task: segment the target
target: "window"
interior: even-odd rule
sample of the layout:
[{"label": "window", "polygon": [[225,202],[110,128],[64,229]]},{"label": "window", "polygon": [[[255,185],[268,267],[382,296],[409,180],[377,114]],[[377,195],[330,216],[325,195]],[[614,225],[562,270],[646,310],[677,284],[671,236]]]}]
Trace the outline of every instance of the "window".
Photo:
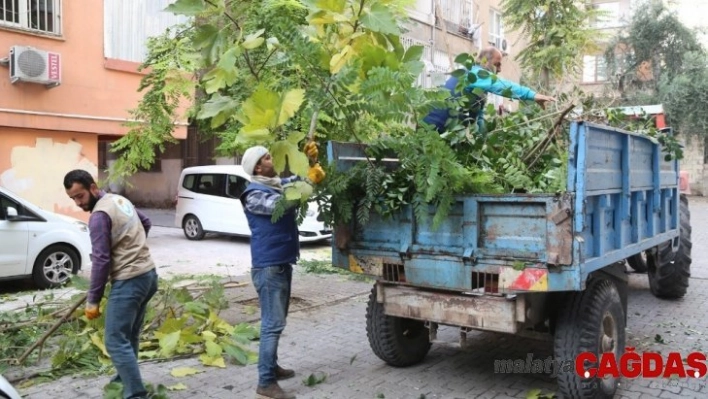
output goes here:
[{"label": "window", "polygon": [[582,83],[601,83],[607,81],[607,68],[604,56],[600,55],[587,55],[583,57],[583,66]]},{"label": "window", "polygon": [[191,191],[194,191],[195,184],[196,178],[197,175],[186,175],[183,180],[182,187]]},{"label": "window", "polygon": [[222,174],[197,174],[184,176],[183,187],[195,193],[218,196],[226,196],[225,190],[226,182],[226,175]]},{"label": "window", "polygon": [[[448,33],[459,35],[473,40],[474,38],[479,36],[478,26],[474,25],[473,10],[474,4],[472,0],[448,0],[440,3],[440,10]],[[441,26],[441,21],[436,20],[436,25]]]},{"label": "window", "polygon": [[0,26],[7,26],[30,30],[55,34],[61,34],[60,14],[61,12],[61,0],[0,0]]},{"label": "window", "polygon": [[604,3],[596,3],[592,7],[602,12],[604,15],[598,17],[594,23],[594,27],[602,29],[607,28],[612,28],[619,27],[621,22],[620,3],[618,2],[606,2]]},{"label": "window", "polygon": [[236,198],[238,199],[245,190],[249,183],[249,181],[239,176],[233,175],[228,175],[228,183],[226,195],[227,197]]},{"label": "window", "polygon": [[136,62],[143,62],[147,51],[146,45],[148,38],[162,34],[169,28],[188,21],[187,17],[174,15],[163,10],[175,0],[104,0],[104,56],[108,58]]},{"label": "window", "polygon": [[19,204],[4,196],[0,195],[0,220],[5,220],[6,218],[6,210],[8,207],[12,207],[16,209],[19,213],[21,209],[20,210]]},{"label": "window", "polygon": [[7,220],[7,208],[10,207],[14,208],[17,212],[18,216],[22,216],[26,217],[22,220],[29,221],[40,221],[44,219],[35,214],[31,211],[27,209],[19,203],[3,195],[0,195],[0,220]]},{"label": "window", "polygon": [[434,50],[433,55],[433,62],[431,74],[431,86],[436,87],[444,85],[449,77],[448,73],[452,71],[453,66],[451,64],[450,56],[444,51],[438,50]]},{"label": "window", "polygon": [[[400,40],[402,45],[406,50],[410,47],[415,45],[417,46],[421,46],[424,48],[423,53],[420,60],[424,63],[430,63],[431,54],[431,44],[412,38],[404,36],[400,36]],[[427,75],[428,70],[424,70],[418,77],[414,85],[419,87],[423,87],[425,88],[430,87],[428,82]]]},{"label": "window", "polygon": [[502,43],[504,39],[503,23],[503,19],[502,14],[498,11],[490,8],[489,17],[489,44],[494,46],[497,48],[502,49]]}]

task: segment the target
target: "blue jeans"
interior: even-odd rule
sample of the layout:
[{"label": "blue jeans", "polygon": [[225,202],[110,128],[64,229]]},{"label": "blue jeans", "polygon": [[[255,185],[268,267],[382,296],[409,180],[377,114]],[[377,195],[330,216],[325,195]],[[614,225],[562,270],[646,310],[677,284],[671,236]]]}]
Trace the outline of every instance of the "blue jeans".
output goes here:
[{"label": "blue jeans", "polygon": [[258,367],[259,377],[258,386],[265,387],[276,382],[277,353],[279,338],[286,325],[286,319],[289,307],[293,269],[291,265],[281,265],[261,268],[252,268],[251,273],[253,284],[258,294],[261,312],[261,324]]},{"label": "blue jeans", "polygon": [[158,276],[154,269],[148,272],[130,279],[113,281],[107,304],[105,323],[105,340],[106,348],[117,371],[118,379],[123,385],[123,398],[139,398],[147,395],[147,391],[143,384],[138,365],[139,338],[147,306],[149,301],[157,291],[158,283]]}]

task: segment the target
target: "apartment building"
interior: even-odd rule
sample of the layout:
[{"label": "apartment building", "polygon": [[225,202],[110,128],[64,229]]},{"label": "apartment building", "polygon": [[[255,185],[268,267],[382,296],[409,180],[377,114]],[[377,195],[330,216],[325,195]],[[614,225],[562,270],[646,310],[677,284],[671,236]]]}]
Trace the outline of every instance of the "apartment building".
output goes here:
[{"label": "apartment building", "polygon": [[[48,0],[0,0],[0,73],[5,73],[0,78],[0,184],[46,209],[85,219],[87,214],[80,211],[66,195],[62,183],[63,175],[73,168],[83,168],[98,176],[102,161],[99,152],[99,143],[116,139],[128,131],[124,123],[130,119],[129,110],[135,107],[141,97],[137,90],[142,75],[136,70],[145,55],[145,40],[149,36],[161,33],[167,27],[179,22],[179,18],[163,11],[169,0],[114,0],[92,1]],[[180,122],[175,130],[176,138],[186,138],[187,125]],[[160,191],[162,187],[151,188]]]},{"label": "apartment building", "polygon": [[[491,45],[501,49],[505,55],[501,76],[509,80],[518,81],[521,76],[521,70],[514,58],[526,44],[513,32],[505,32],[500,0],[416,0],[410,9],[410,19],[409,30],[402,39],[405,45],[422,45],[425,49],[424,53],[425,71],[419,79],[419,84],[424,87],[442,86],[447,78],[446,74],[455,69],[454,58],[461,53],[470,53],[476,55],[481,48]],[[502,104],[502,97],[490,96],[491,100],[498,105]],[[507,101],[507,106],[513,107],[513,103]]]}]

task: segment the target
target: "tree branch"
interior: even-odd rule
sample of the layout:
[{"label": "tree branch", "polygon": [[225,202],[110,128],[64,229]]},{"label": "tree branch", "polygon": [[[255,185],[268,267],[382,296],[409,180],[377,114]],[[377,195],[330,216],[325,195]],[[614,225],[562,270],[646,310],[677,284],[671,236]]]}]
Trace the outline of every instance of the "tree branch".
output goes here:
[{"label": "tree branch", "polygon": [[69,316],[85,302],[87,298],[87,294],[83,294],[75,303],[68,312],[66,312],[62,318],[57,321],[42,337],[23,353],[18,359],[17,364],[22,365],[27,358],[37,347],[41,347],[45,342],[62,324],[66,322]]}]

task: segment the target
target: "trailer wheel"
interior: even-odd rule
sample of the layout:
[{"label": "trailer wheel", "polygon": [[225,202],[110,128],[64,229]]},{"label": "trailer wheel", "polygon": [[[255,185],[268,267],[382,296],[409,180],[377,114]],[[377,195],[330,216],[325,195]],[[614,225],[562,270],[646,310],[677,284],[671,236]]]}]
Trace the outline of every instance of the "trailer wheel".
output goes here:
[{"label": "trailer wheel", "polygon": [[647,260],[648,254],[644,251],[640,253],[627,258],[627,262],[632,269],[636,272],[641,273],[645,273],[648,269]]},{"label": "trailer wheel", "polygon": [[422,321],[384,315],[384,305],[376,301],[376,285],[370,294],[367,308],[366,319],[367,336],[373,352],[382,360],[393,367],[404,367],[416,364],[423,360],[430,349],[429,332]]},{"label": "trailer wheel", "polygon": [[[584,291],[569,293],[559,313],[554,340],[554,354],[556,359],[572,365],[570,368],[563,366],[558,374],[558,383],[561,397],[585,399],[613,398],[620,379],[611,377],[605,378],[594,377],[584,378],[575,373],[575,359],[580,353],[587,352],[594,353],[598,361],[602,353],[612,352],[618,360],[624,351],[625,341],[625,316],[618,288],[612,280],[600,277],[589,279],[587,287]],[[598,362],[591,363],[585,362],[585,371],[592,367],[597,367]]]},{"label": "trailer wheel", "polygon": [[648,258],[648,273],[650,289],[653,295],[659,298],[670,299],[682,298],[686,293],[689,284],[692,246],[691,237],[690,211],[688,204],[688,199],[683,193],[680,197],[679,211],[680,225],[680,233],[677,245],[672,245],[671,241],[658,245],[655,250],[650,252]]}]

